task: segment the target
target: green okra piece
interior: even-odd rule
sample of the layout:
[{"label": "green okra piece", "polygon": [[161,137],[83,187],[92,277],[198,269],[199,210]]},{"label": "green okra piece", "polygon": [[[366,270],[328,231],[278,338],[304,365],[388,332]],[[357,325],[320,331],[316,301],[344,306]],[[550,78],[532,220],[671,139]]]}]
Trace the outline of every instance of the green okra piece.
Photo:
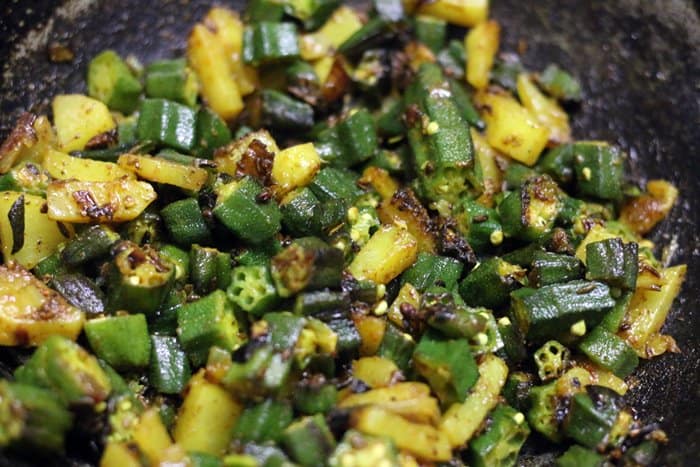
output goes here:
[{"label": "green okra piece", "polygon": [[469,451],[470,465],[477,467],[486,467],[496,465],[516,465],[519,452],[531,432],[523,414],[508,405],[499,405],[490,415],[491,423],[484,432],[469,443]]},{"label": "green okra piece", "polygon": [[158,254],[156,250],[148,246],[140,247],[130,242],[123,242],[115,247],[117,254],[108,266],[108,278],[107,305],[108,309],[113,311],[126,310],[147,314],[153,314],[164,301],[173,285],[175,276],[175,267]]},{"label": "green okra piece", "polygon": [[336,287],[340,285],[344,261],[342,252],[338,249],[329,245],[315,237],[305,237],[296,240],[290,245],[272,258],[271,263],[271,274],[279,295],[283,297],[289,297],[303,290],[316,290],[328,287]]},{"label": "green okra piece", "polygon": [[255,316],[259,316],[273,308],[279,299],[267,265],[249,265],[247,266],[238,266],[232,269],[231,274],[231,282],[227,290],[227,295],[232,302],[241,309]]},{"label": "green okra piece", "polygon": [[323,417],[319,415],[302,417],[290,425],[285,429],[281,437],[281,442],[287,452],[293,460],[303,467],[310,467],[323,465],[335,448],[335,440]]},{"label": "green okra piece", "polygon": [[347,168],[366,161],[372,157],[378,149],[378,139],[374,119],[366,109],[361,108],[349,113],[334,126],[328,128],[319,134],[317,149],[322,159],[334,166]]},{"label": "green okra piece", "polygon": [[572,256],[541,251],[535,251],[531,268],[528,276],[530,286],[535,287],[539,287],[583,278],[583,265],[578,258]]},{"label": "green okra piece", "polygon": [[564,454],[557,458],[556,463],[556,467],[603,467],[604,465],[605,458],[592,449],[585,448],[579,445],[572,445]]},{"label": "green okra piece", "polygon": [[235,349],[241,342],[239,335],[238,326],[230,303],[222,290],[216,290],[210,294],[198,300],[184,304],[177,311],[178,326],[177,331],[179,340],[193,365],[198,366],[206,362],[210,347],[215,346],[231,351]]},{"label": "green okra piece", "polygon": [[391,22],[381,17],[377,16],[372,18],[348,38],[338,48],[338,52],[349,57],[353,57],[364,51],[372,48],[386,38],[391,30]]},{"label": "green okra piece", "polygon": [[564,434],[578,443],[589,448],[598,448],[611,431],[621,409],[621,396],[610,389],[599,386],[587,386],[585,392],[576,393],[572,398],[567,415],[562,424]]},{"label": "green okra piece", "polygon": [[354,172],[340,168],[330,167],[323,167],[316,176],[309,187],[319,201],[324,202],[331,200],[344,200],[349,203],[353,203],[363,192],[357,185],[358,177]]},{"label": "green okra piece", "polygon": [[196,292],[202,294],[207,294],[217,289],[224,290],[230,285],[231,279],[231,257],[228,253],[222,252],[214,248],[204,247],[194,244],[190,251],[190,278]]},{"label": "green okra piece", "polygon": [[144,314],[134,314],[130,315],[119,315],[93,319],[86,322],[84,329],[91,348],[97,356],[118,370],[128,370],[146,367],[149,363],[151,347],[146,320]]},{"label": "green okra piece", "polygon": [[138,79],[134,76],[128,66],[114,50],[105,50],[93,58],[88,66],[87,86],[89,95],[105,103],[110,109],[127,114],[131,113],[138,107],[142,86]]},{"label": "green okra piece", "polygon": [[447,22],[444,20],[430,16],[423,15],[419,15],[414,18],[413,25],[417,39],[429,48],[433,53],[438,53],[444,47],[447,34]]},{"label": "green okra piece", "polygon": [[379,347],[377,351],[378,356],[390,359],[396,364],[398,368],[405,372],[410,368],[410,364],[416,345],[414,339],[408,334],[403,332],[397,327],[391,323],[387,323],[386,329]]},{"label": "green okra piece", "polygon": [[325,289],[316,291],[301,293],[296,296],[294,307],[294,313],[301,315],[312,315],[326,311],[336,310],[337,311],[349,311],[350,305],[349,297],[342,292],[333,291]]},{"label": "green okra piece", "polygon": [[197,142],[192,152],[198,157],[206,159],[211,159],[216,149],[220,148],[230,143],[233,138],[230,130],[225,121],[207,107],[201,107],[197,113],[196,136]]},{"label": "green okra piece", "polygon": [[281,221],[286,231],[295,237],[301,237],[311,235],[319,234],[314,227],[313,217],[315,212],[319,209],[320,203],[310,188],[305,187],[292,192],[284,198],[280,205],[281,217]]},{"label": "green okra piece", "polygon": [[508,302],[511,292],[523,284],[526,272],[518,266],[509,263],[498,257],[493,257],[483,262],[473,269],[462,281],[459,286],[460,295],[468,306],[482,306],[490,309],[494,309],[503,306]]},{"label": "green okra piece", "polygon": [[258,442],[271,441],[275,442],[279,441],[285,428],[293,421],[293,411],[291,406],[287,402],[270,399],[264,401],[246,408],[241,414],[237,420],[233,430],[233,438],[245,442]]},{"label": "green okra piece", "polygon": [[523,335],[528,339],[539,339],[554,338],[572,331],[572,326],[580,322],[585,324],[584,331],[591,328],[600,322],[605,314],[615,305],[608,286],[599,282],[580,280],[576,280],[566,283],[549,285],[538,289],[522,288],[511,293],[511,318],[517,325]]},{"label": "green okra piece", "polygon": [[261,198],[264,189],[255,180],[249,177],[245,177],[222,186],[217,191],[217,200],[213,212],[217,219],[242,240],[252,243],[261,243],[268,240],[281,229],[281,215],[279,207],[275,201],[270,199],[265,200]]},{"label": "green okra piece", "polygon": [[187,245],[206,242],[210,239],[211,235],[209,227],[195,198],[186,198],[169,204],[162,209],[160,213],[166,228],[174,242],[181,245]]},{"label": "green okra piece", "polygon": [[555,64],[549,64],[542,73],[538,74],[537,81],[548,94],[557,99],[569,101],[580,101],[582,98],[582,91],[580,82],[574,77],[566,71],[562,69]]},{"label": "green okra piece", "polygon": [[187,356],[176,337],[172,336],[153,335],[150,337],[151,343],[151,348],[149,372],[149,383],[159,392],[165,394],[180,394],[184,390],[191,375],[191,370]]},{"label": "green okra piece", "polygon": [[153,62],[146,67],[145,72],[145,89],[146,95],[150,98],[162,98],[192,107],[196,104],[198,91],[197,77],[193,70],[188,67],[185,58],[173,59],[160,60]]},{"label": "green okra piece", "polygon": [[141,105],[137,126],[137,133],[139,140],[148,140],[185,152],[192,150],[196,142],[196,111],[182,104],[164,99],[145,99]]},{"label": "green okra piece", "polygon": [[508,194],[498,206],[500,216],[504,234],[509,237],[514,237],[528,241],[536,241],[551,231],[562,207],[562,196],[561,191],[557,184],[547,175],[527,179],[521,188]]},{"label": "green okra piece", "polygon": [[2,379],[0,383],[0,424],[3,428],[0,432],[0,447],[7,450],[26,453],[30,450],[59,453],[64,451],[65,436],[73,424],[73,415],[51,390],[19,382],[12,382]]},{"label": "green okra piece", "polygon": [[636,286],[638,267],[638,243],[624,243],[620,237],[589,243],[586,247],[586,279],[604,281],[611,286],[627,291],[633,291]]},{"label": "green okra piece", "polygon": [[405,119],[408,129],[408,140],[412,150],[414,166],[425,197],[432,201],[446,200],[450,202],[456,202],[469,185],[477,185],[472,169],[474,164],[474,149],[468,127],[454,100],[454,95],[439,66],[435,64],[422,64],[415,79],[407,89],[405,95]]},{"label": "green okra piece", "polygon": [[318,378],[303,380],[295,386],[293,397],[294,409],[306,415],[311,415],[321,413],[326,413],[335,407],[338,395],[338,391],[334,384],[330,383]]},{"label": "green okra piece", "polygon": [[297,28],[293,23],[285,22],[275,22],[261,21],[248,26],[244,29],[242,58],[244,62],[256,66],[263,64],[270,64],[293,60],[299,57],[299,50]]},{"label": "green okra piece", "polygon": [[285,3],[277,0],[252,0],[247,3],[244,16],[245,16],[246,22],[256,23],[257,22],[279,22],[282,18],[285,12]]},{"label": "green okra piece", "polygon": [[190,254],[184,250],[173,245],[165,244],[158,249],[160,256],[173,265],[175,270],[174,278],[176,282],[181,283],[187,282],[190,274]]},{"label": "green okra piece", "polygon": [[403,273],[401,277],[401,284],[411,283],[419,292],[423,292],[432,286],[439,285],[449,290],[455,289],[462,274],[463,264],[455,259],[421,252],[412,266]]},{"label": "green okra piece", "polygon": [[84,275],[77,273],[66,273],[57,273],[52,277],[49,283],[50,287],[60,293],[69,303],[91,315],[95,315],[106,312],[106,298],[104,294],[94,281]]},{"label": "green okra piece", "polygon": [[17,368],[14,375],[17,382],[44,388],[53,391],[54,397],[66,404],[77,405],[93,405],[106,400],[109,396],[112,390],[109,378],[100,366],[97,359],[76,343],[62,336],[54,335],[45,340],[35,351],[30,359],[23,365]]},{"label": "green okra piece", "polygon": [[79,233],[69,241],[61,252],[60,256],[63,263],[68,266],[78,266],[90,261],[102,258],[108,255],[112,246],[118,241],[120,237],[118,233],[108,226],[100,224],[89,227]]},{"label": "green okra piece", "polygon": [[620,378],[624,378],[633,372],[639,363],[639,359],[636,352],[629,344],[612,332],[608,330],[601,324],[586,335],[578,345],[579,350],[587,356],[592,361],[599,366],[610,371]]},{"label": "green okra piece", "polygon": [[577,192],[581,195],[604,200],[619,201],[623,198],[623,185],[624,159],[620,149],[605,143],[575,143],[574,151],[573,166],[576,176],[576,182]]},{"label": "green okra piece", "polygon": [[469,244],[475,251],[479,252],[487,250],[493,246],[500,244],[503,239],[503,230],[498,212],[494,209],[488,208],[475,201],[468,199],[463,199],[457,205],[454,211],[459,230],[466,235],[466,239]]},{"label": "green okra piece", "polygon": [[314,123],[314,112],[313,107],[307,103],[292,97],[282,92],[271,89],[265,89],[260,92],[258,98],[257,119],[262,127],[282,130],[297,131],[310,130]]},{"label": "green okra piece", "polygon": [[429,384],[444,406],[463,402],[478,379],[478,370],[467,339],[452,339],[442,337],[434,331],[427,331],[421,338],[413,353],[412,359],[414,368]]}]

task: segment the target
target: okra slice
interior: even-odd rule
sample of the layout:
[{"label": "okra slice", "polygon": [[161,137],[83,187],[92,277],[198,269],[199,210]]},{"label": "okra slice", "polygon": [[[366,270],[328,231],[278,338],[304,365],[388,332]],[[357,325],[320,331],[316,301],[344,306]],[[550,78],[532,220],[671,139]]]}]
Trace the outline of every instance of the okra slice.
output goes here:
[{"label": "okra slice", "polygon": [[161,98],[180,103],[190,107],[194,106],[197,100],[198,89],[197,78],[193,70],[188,67],[185,58],[180,59],[160,60],[150,63],[145,70],[145,89],[146,95],[150,98]]},{"label": "okra slice", "polygon": [[283,22],[272,22],[262,21],[246,26],[243,36],[243,47],[242,56],[244,62],[256,66],[263,64],[270,64],[293,60],[299,57],[299,50],[297,28],[293,23]]},{"label": "okra slice", "polygon": [[227,253],[219,251],[216,248],[204,247],[194,244],[190,251],[190,272],[191,280],[195,290],[201,294],[207,294],[217,289],[226,290],[232,281],[231,272],[232,268],[231,263],[231,256]]},{"label": "okra slice", "polygon": [[174,242],[181,245],[189,245],[195,243],[202,243],[209,240],[211,234],[198,203],[195,198],[186,198],[169,204],[159,211],[163,219],[165,226]]},{"label": "okra slice", "polygon": [[303,290],[314,290],[326,287],[336,287],[340,285],[343,266],[343,255],[340,250],[327,244],[316,237],[305,237],[296,240],[289,246],[273,257],[271,261],[271,274],[280,297],[289,297]]},{"label": "okra slice", "polygon": [[141,105],[137,127],[137,135],[140,140],[149,140],[181,151],[188,152],[194,147],[196,140],[196,112],[187,106],[165,99],[145,99]]},{"label": "okra slice", "polygon": [[264,89],[259,94],[250,107],[252,118],[257,126],[273,129],[296,131],[302,131],[311,129],[314,124],[314,110],[308,103],[295,99],[284,93],[273,89]]},{"label": "okra slice", "polygon": [[196,135],[197,142],[192,152],[198,157],[206,159],[211,159],[216,149],[227,145],[232,139],[231,131],[223,120],[215,113],[206,107],[201,107],[197,114]]},{"label": "okra slice", "polygon": [[293,397],[293,403],[295,410],[307,415],[311,415],[328,412],[335,406],[338,396],[338,391],[334,384],[328,382],[320,375],[315,375],[310,378],[302,380],[296,385]]},{"label": "okra slice", "polygon": [[382,466],[389,466],[400,465],[397,449],[393,442],[388,437],[370,436],[351,429],[346,432],[343,438],[336,448],[329,460],[330,467],[343,467],[355,465],[361,465],[366,461],[367,465]]},{"label": "okra slice", "polygon": [[58,273],[52,277],[49,283],[50,287],[60,293],[70,304],[91,315],[95,315],[106,312],[106,298],[104,294],[94,281],[84,275],[77,273]]},{"label": "okra slice", "polygon": [[469,180],[475,181],[472,171],[474,160],[474,149],[468,126],[462,117],[454,101],[453,94],[439,66],[435,64],[422,64],[416,78],[406,91],[405,98],[405,118],[408,129],[408,139],[413,153],[413,163],[425,197],[432,201],[446,200],[454,203],[468,187]]},{"label": "okra slice", "polygon": [[551,230],[562,206],[562,196],[561,191],[557,184],[547,175],[527,179],[521,189],[512,192],[505,197],[498,207],[504,234],[510,237],[514,237],[528,241],[537,241]]},{"label": "okra slice", "polygon": [[141,314],[132,314],[92,319],[86,322],[84,329],[91,348],[99,358],[105,361],[111,366],[118,370],[128,370],[146,367],[150,361],[151,345],[145,315]]},{"label": "okra slice", "polygon": [[288,194],[282,201],[280,205],[281,217],[281,222],[287,232],[296,237],[300,237],[319,234],[314,227],[313,217],[315,212],[320,209],[320,203],[318,199],[308,187],[304,187]]},{"label": "okra slice", "polygon": [[604,464],[605,458],[594,450],[585,448],[579,445],[572,445],[564,454],[557,458],[556,463],[556,467],[602,467]]},{"label": "okra slice", "polygon": [[301,21],[305,30],[314,30],[322,26],[337,7],[341,5],[340,0],[292,0],[285,3],[285,10],[287,14],[296,18]]},{"label": "okra slice", "polygon": [[116,246],[117,254],[109,264],[107,301],[109,310],[125,310],[147,314],[153,314],[165,299],[174,283],[175,267],[160,256],[156,250],[148,246],[140,247],[132,242],[124,242]]},{"label": "okra slice", "polygon": [[460,283],[459,292],[467,305],[474,306],[481,306],[491,309],[500,307],[508,303],[510,293],[522,285],[525,278],[525,271],[520,267],[507,262],[500,257],[493,257],[476,266]]},{"label": "okra slice", "polygon": [[309,187],[318,200],[322,202],[333,200],[344,200],[351,204],[360,196],[362,192],[357,183],[359,177],[353,172],[345,169],[330,167],[326,167],[321,169]]},{"label": "okra slice", "polygon": [[603,325],[599,325],[586,335],[578,345],[579,349],[595,363],[603,368],[610,371],[618,377],[623,378],[632,373],[639,363],[639,359],[634,349],[622,339],[615,334],[607,330]]},{"label": "okra slice", "polygon": [[576,177],[577,192],[581,195],[605,200],[620,201],[623,195],[623,182],[624,160],[619,148],[603,143],[592,142],[588,143],[575,143],[573,164]]},{"label": "okra slice", "polygon": [[556,442],[560,442],[563,438],[559,425],[559,420],[557,412],[559,410],[561,401],[557,394],[556,380],[548,384],[531,388],[529,395],[529,409],[527,413],[527,419],[531,428],[537,431],[551,441]]},{"label": "okra slice", "polygon": [[0,445],[4,449],[20,451],[30,449],[35,449],[45,452],[63,453],[64,448],[64,442],[66,434],[73,424],[73,417],[71,413],[61,401],[57,399],[55,393],[50,390],[19,382],[10,382],[3,379],[0,383],[0,424],[3,428],[3,435],[0,439]]},{"label": "okra slice", "polygon": [[396,326],[388,322],[382,340],[377,351],[377,355],[388,359],[394,362],[398,368],[405,372],[410,368],[410,362],[416,347],[415,341],[410,334],[404,333]]},{"label": "okra slice", "polygon": [[128,114],[134,111],[138,106],[142,87],[139,81],[132,73],[128,66],[114,50],[105,50],[93,58],[88,66],[87,86],[89,95],[105,103],[110,109]]},{"label": "okra slice", "polygon": [[178,309],[177,314],[178,326],[177,331],[178,337],[190,360],[195,367],[205,363],[210,347],[217,346],[230,351],[236,348],[241,342],[238,332],[238,325],[231,306],[227,299],[225,292],[217,290],[198,300],[185,304]]},{"label": "okra slice", "polygon": [[638,243],[624,243],[621,238],[617,237],[586,244],[586,279],[602,281],[626,291],[634,290],[636,286],[638,267]]},{"label": "okra slice", "polygon": [[165,394],[180,394],[184,389],[191,376],[191,368],[186,354],[182,348],[177,337],[172,336],[151,335],[151,348],[149,374],[149,383],[159,392]]},{"label": "okra slice", "polygon": [[414,28],[417,39],[424,44],[435,53],[437,53],[444,47],[447,34],[447,23],[445,20],[426,15],[417,15],[414,20]]},{"label": "okra slice", "polygon": [[79,233],[69,241],[61,252],[60,256],[62,262],[69,266],[78,266],[90,261],[104,257],[109,253],[111,248],[116,242],[120,238],[118,233],[108,226],[100,224],[89,227]]},{"label": "okra slice", "polygon": [[222,186],[217,190],[217,201],[213,212],[217,219],[242,240],[252,243],[260,243],[269,239],[281,229],[281,214],[277,203],[269,198],[265,199],[263,195],[263,188],[253,179],[249,177],[244,178]]},{"label": "okra slice", "polygon": [[470,465],[477,467],[486,467],[496,465],[513,465],[517,463],[519,451],[529,435],[530,429],[525,420],[525,416],[515,409],[506,405],[499,405],[490,416],[491,422],[486,431],[471,441],[469,447]]},{"label": "okra slice", "polygon": [[456,259],[420,252],[414,264],[401,275],[401,284],[409,283],[415,287],[419,292],[423,292],[433,286],[438,285],[450,290],[455,288],[461,276],[463,268],[463,264]]},{"label": "okra slice", "polygon": [[52,391],[57,399],[67,404],[86,404],[93,405],[106,400],[110,394],[112,389],[109,378],[100,366],[96,358],[79,345],[70,340],[60,336],[51,336],[38,348],[27,362],[15,370],[15,378],[18,382],[48,389]]},{"label": "okra slice", "polygon": [[265,401],[246,408],[241,414],[237,420],[233,430],[233,437],[243,442],[258,442],[271,441],[275,442],[279,441],[285,428],[292,422],[293,416],[292,408],[287,402],[270,399],[266,399]]},{"label": "okra slice", "polygon": [[539,289],[524,288],[511,292],[511,318],[518,326],[523,335],[528,339],[540,339],[553,338],[567,333],[572,331],[572,326],[580,322],[584,323],[584,333],[586,328],[590,329],[601,321],[606,312],[615,305],[608,286],[599,282],[579,280],[546,286]]},{"label": "okra slice", "polygon": [[413,353],[413,365],[417,372],[426,379],[444,406],[448,406],[456,402],[463,402],[476,382],[479,376],[476,363],[470,349],[467,339],[452,339],[441,337],[435,330],[424,333]]},{"label": "okra slice", "polygon": [[278,302],[278,296],[267,265],[250,265],[248,266],[239,266],[232,269],[231,276],[231,283],[227,289],[227,295],[231,301],[241,309],[253,315],[259,316],[268,311]]},{"label": "okra slice", "polygon": [[335,441],[331,432],[323,417],[319,415],[314,415],[301,418],[287,427],[284,431],[282,435],[281,441],[285,449],[292,459],[304,467],[311,467],[324,464],[335,448]]},{"label": "okra slice", "polygon": [[378,148],[378,141],[374,118],[366,109],[361,108],[352,111],[335,125],[319,133],[317,148],[319,154],[324,161],[338,167],[351,167],[368,160],[374,155]]},{"label": "okra slice", "polygon": [[[530,286],[539,287],[583,278],[583,265],[579,259],[573,256],[541,251],[535,251],[531,268],[528,276]],[[589,277],[589,279],[595,280],[600,278]]]},{"label": "okra slice", "polygon": [[589,448],[597,448],[601,446],[613,427],[621,409],[621,396],[612,390],[601,386],[587,386],[586,391],[575,394],[572,398],[568,413],[563,423],[563,432],[578,443]]},{"label": "okra slice", "polygon": [[468,199],[463,199],[455,208],[454,212],[460,231],[465,234],[469,244],[475,251],[480,252],[487,250],[493,246],[500,245],[504,237],[499,215],[495,209],[488,208],[475,201]]}]

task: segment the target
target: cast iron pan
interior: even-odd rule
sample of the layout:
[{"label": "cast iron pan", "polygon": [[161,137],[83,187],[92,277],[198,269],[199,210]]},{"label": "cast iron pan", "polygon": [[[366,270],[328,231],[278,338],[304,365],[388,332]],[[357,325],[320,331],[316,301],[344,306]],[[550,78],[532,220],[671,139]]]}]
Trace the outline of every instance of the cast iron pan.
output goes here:
[{"label": "cast iron pan", "polygon": [[[550,62],[558,63],[582,79],[586,99],[573,118],[575,137],[618,142],[630,155],[631,175],[642,184],[649,178],[669,178],[679,187],[682,198],[667,221],[653,233],[658,245],[675,244],[670,263],[688,263],[688,277],[665,331],[675,337],[683,353],[666,355],[642,364],[628,398],[646,421],[658,421],[671,440],[658,457],[659,465],[698,465],[700,461],[700,313],[700,266],[698,234],[700,187],[700,22],[697,5],[691,0],[492,0],[492,15],[503,25],[503,51],[516,51],[519,43],[527,45],[523,60],[530,69],[541,69]],[[137,55],[143,62],[179,55],[189,28],[217,0],[126,0],[114,1],[74,0],[65,2],[5,0],[0,7],[0,62],[3,66],[0,84],[0,138],[4,138],[21,110],[47,112],[49,99],[58,92],[84,92],[84,77],[87,60],[106,47]],[[77,54],[71,63],[57,64],[47,61],[47,44],[54,42],[67,45]],[[524,461],[528,465],[550,465],[555,454],[544,452],[535,445],[527,448]],[[57,464],[84,465],[86,456],[77,451],[71,459],[56,459]],[[218,2],[240,7],[243,1]],[[0,455],[0,465],[12,462]]]}]

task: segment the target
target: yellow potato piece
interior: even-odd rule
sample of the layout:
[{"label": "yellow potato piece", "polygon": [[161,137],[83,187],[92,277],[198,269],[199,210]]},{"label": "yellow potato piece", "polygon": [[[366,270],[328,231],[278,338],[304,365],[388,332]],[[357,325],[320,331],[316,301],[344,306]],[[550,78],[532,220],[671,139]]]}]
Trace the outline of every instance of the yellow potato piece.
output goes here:
[{"label": "yellow potato piece", "polygon": [[377,230],[357,254],[347,270],[358,280],[371,280],[379,284],[386,284],[414,263],[418,252],[418,244],[415,238],[405,229],[397,225],[384,226]]},{"label": "yellow potato piece", "polygon": [[52,108],[58,145],[60,150],[66,152],[84,149],[86,145],[92,138],[115,128],[116,124],[106,105],[99,101],[81,94],[71,94],[69,95],[57,95],[52,102]]},{"label": "yellow potato piece", "polygon": [[65,222],[81,223],[102,222],[124,222],[136,218],[157,196],[153,188],[149,183],[130,179],[120,179],[115,181],[105,182],[59,181],[51,182],[47,188],[48,217],[53,220]]},{"label": "yellow potato piece", "polygon": [[207,182],[209,174],[205,169],[190,166],[171,161],[161,158],[144,155],[124,154],[118,158],[118,166],[126,171],[132,172],[142,178],[152,182],[173,185],[187,190],[198,191]]},{"label": "yellow potato piece", "polygon": [[57,292],[49,288],[41,281],[36,278],[28,271],[16,263],[11,262],[0,267],[0,345],[4,346],[25,345],[38,345],[52,335],[61,335],[74,341],[81,332],[85,317],[81,310],[71,305]]},{"label": "yellow potato piece", "polygon": [[63,180],[72,179],[82,181],[109,181],[116,180],[123,177],[134,178],[133,174],[113,163],[75,157],[69,155],[55,150],[49,150],[44,157],[42,166],[54,179]]},{"label": "yellow potato piece", "polygon": [[491,20],[479,24],[469,31],[465,38],[465,48],[469,59],[466,65],[466,76],[467,82],[477,89],[483,89],[487,87],[489,82],[490,73],[500,42],[500,25],[495,21]]}]

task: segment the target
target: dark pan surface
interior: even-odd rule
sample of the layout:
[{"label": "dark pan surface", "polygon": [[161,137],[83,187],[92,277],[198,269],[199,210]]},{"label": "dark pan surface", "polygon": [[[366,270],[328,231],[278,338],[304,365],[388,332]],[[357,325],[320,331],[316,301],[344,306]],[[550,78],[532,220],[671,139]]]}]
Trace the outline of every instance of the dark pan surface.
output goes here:
[{"label": "dark pan surface", "polygon": [[[677,245],[670,256],[670,263],[688,263],[688,278],[665,331],[674,336],[683,352],[643,363],[628,398],[646,420],[659,421],[671,439],[659,458],[660,465],[698,465],[700,461],[700,326],[700,252],[698,231],[700,156],[700,24],[697,5],[691,0],[493,0],[493,16],[503,25],[502,51],[515,51],[520,41],[528,45],[523,59],[528,67],[539,70],[549,62],[558,63],[583,79],[586,100],[572,118],[576,138],[614,140],[630,153],[631,174],[641,182],[649,178],[669,178],[680,188],[681,200],[669,219],[653,235],[659,245]],[[58,92],[83,91],[86,61],[107,46],[124,53],[133,53],[144,62],[160,57],[171,57],[181,51],[188,29],[215,0],[138,0],[104,1],[86,0],[62,2],[5,0],[0,6],[0,139],[5,137],[19,112],[26,109],[46,112],[48,100]],[[46,44],[55,41],[71,47],[77,56],[71,64],[52,64],[47,61]],[[537,455],[533,448],[533,463],[548,463],[552,455]],[[235,6],[243,3],[218,1]],[[7,461],[0,456],[0,466]]]}]

